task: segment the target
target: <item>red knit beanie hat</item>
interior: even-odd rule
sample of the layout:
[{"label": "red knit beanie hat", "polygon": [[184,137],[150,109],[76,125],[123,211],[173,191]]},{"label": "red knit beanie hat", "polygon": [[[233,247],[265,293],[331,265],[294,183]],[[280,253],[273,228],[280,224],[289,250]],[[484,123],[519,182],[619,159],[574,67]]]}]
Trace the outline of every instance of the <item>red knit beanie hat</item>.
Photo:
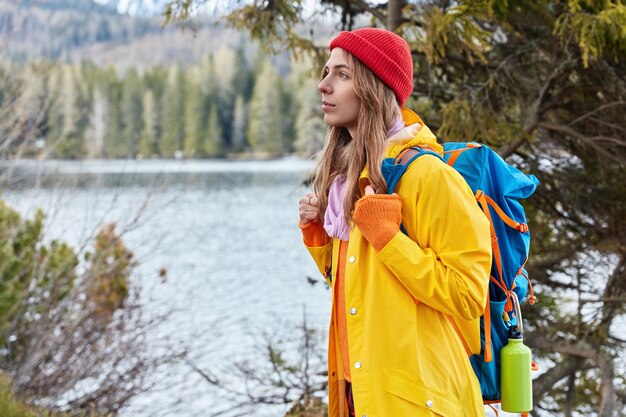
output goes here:
[{"label": "red knit beanie hat", "polygon": [[351,31],[342,31],[330,42],[330,50],[339,47],[350,53],[357,58],[372,71],[388,86],[395,92],[398,102],[402,106],[413,90],[413,65],[411,53],[408,45],[404,39],[389,31],[376,28],[362,28]]}]

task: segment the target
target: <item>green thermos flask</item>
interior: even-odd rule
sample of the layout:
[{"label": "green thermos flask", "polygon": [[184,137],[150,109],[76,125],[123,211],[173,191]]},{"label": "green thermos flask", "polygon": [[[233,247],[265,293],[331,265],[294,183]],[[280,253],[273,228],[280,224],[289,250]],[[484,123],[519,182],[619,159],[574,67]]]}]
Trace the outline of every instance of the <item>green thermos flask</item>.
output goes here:
[{"label": "green thermos flask", "polygon": [[509,335],[508,344],[501,349],[501,407],[503,411],[515,413],[530,412],[533,408],[531,366],[531,351],[523,342],[522,318],[518,300],[513,292],[513,301],[516,309],[517,323],[517,331],[512,331]]}]

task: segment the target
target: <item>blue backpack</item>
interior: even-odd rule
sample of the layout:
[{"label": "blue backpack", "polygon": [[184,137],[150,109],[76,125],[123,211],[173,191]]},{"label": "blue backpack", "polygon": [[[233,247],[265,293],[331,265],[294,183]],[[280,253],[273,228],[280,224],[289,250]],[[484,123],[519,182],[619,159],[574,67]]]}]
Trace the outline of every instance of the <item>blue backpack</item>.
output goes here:
[{"label": "blue backpack", "polygon": [[[388,192],[392,194],[402,175],[413,161],[424,155],[434,155],[457,170],[467,182],[474,194],[479,205],[489,220],[491,229],[493,255],[488,296],[488,306],[480,320],[481,342],[481,353],[470,355],[470,361],[479,381],[485,405],[500,402],[500,351],[507,342],[509,334],[517,328],[517,320],[522,320],[515,311],[513,302],[522,301],[530,288],[529,302],[533,305],[535,300],[527,273],[524,267],[529,255],[530,236],[523,207],[518,200],[526,198],[533,194],[538,184],[537,178],[532,175],[527,175],[507,163],[495,152],[483,144],[450,142],[444,144],[444,158],[432,151],[415,147],[395,158],[388,158],[383,161],[382,171],[388,186]],[[464,337],[457,329],[459,336]]]}]

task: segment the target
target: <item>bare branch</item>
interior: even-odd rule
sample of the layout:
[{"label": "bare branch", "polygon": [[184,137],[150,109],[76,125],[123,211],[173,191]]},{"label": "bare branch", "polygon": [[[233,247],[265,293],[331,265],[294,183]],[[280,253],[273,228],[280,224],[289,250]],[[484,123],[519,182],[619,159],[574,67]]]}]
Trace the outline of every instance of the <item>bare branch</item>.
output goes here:
[{"label": "bare branch", "polygon": [[[356,6],[360,9],[369,13],[378,20],[387,24],[387,16],[378,9],[372,6],[367,2],[362,0],[358,0],[354,2]],[[388,27],[389,31],[394,29]],[[393,4],[393,1],[388,2]]]},{"label": "bare branch", "polygon": [[[542,122],[537,125],[537,127],[571,136],[589,145],[600,154],[619,163],[624,163],[623,158],[616,154],[609,151],[597,143],[600,140],[607,141],[607,137],[589,137],[567,126],[559,125],[554,123]],[[620,144],[624,142],[617,138],[610,138]]]},{"label": "bare branch", "polygon": [[555,365],[533,380],[533,403],[538,404],[550,393],[550,389],[557,383],[563,379],[575,373],[579,369],[584,366],[584,361],[579,359],[573,359],[571,360],[565,360]]},{"label": "bare branch", "polygon": [[626,254],[622,253],[618,262],[609,278],[605,288],[604,295],[604,299],[621,299],[622,303],[616,302],[605,302],[602,312],[602,323],[608,329],[610,327],[618,312],[623,312],[625,307],[623,299],[626,297]]},{"label": "bare branch", "polygon": [[513,154],[520,147],[527,142],[531,135],[540,124],[540,116],[545,99],[548,93],[558,78],[563,76],[567,71],[573,67],[576,61],[572,59],[565,59],[552,69],[553,70],[541,87],[527,114],[526,120],[522,127],[523,135],[516,140],[508,144],[505,148],[497,151],[504,159]]},{"label": "bare branch", "polygon": [[571,126],[603,110],[617,106],[626,106],[626,101],[620,100],[609,103],[608,103],[604,105],[600,106],[593,110],[589,112],[584,114],[568,123],[567,126]]},{"label": "bare branch", "polygon": [[306,410],[312,407],[323,408],[321,397],[327,388],[327,379],[322,371],[323,364],[318,347],[318,341],[314,336],[313,330],[308,327],[305,314],[300,330],[298,348],[299,356],[293,360],[287,360],[284,356],[285,348],[280,344],[275,342],[269,334],[264,335],[264,344],[261,348],[263,352],[266,362],[260,366],[256,360],[254,364],[246,362],[238,362],[232,365],[234,369],[227,372],[240,376],[244,383],[233,387],[220,382],[217,378],[200,369],[188,361],[189,366],[223,394],[227,394],[232,402],[228,409],[211,414],[216,416],[241,410],[243,416],[247,408],[251,410],[260,404],[276,405],[293,404],[293,409]]},{"label": "bare branch", "polygon": [[217,378],[202,370],[194,363],[189,359],[186,359],[185,363],[187,363],[194,371],[194,372],[198,373],[201,377],[212,385],[216,385],[216,386],[220,384],[220,382]]},{"label": "bare branch", "polygon": [[[601,384],[600,388],[601,402],[598,417],[613,417],[616,405],[616,396],[613,378],[614,374],[613,367],[613,360],[607,353],[584,342],[580,342],[575,344],[567,343],[551,343],[546,339],[542,337],[537,337],[532,341],[537,345],[555,352],[583,359],[587,359],[593,361],[596,365],[600,373],[600,378]],[[554,378],[564,372],[564,370],[555,374]]]}]

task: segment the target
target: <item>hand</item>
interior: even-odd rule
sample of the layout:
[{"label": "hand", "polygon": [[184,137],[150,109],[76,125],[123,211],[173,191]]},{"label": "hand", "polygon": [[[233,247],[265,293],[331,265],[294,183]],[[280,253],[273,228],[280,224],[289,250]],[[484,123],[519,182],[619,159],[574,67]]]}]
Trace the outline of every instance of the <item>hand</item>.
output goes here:
[{"label": "hand", "polygon": [[319,208],[319,199],[314,193],[308,192],[304,197],[299,200],[299,211],[300,223],[303,225],[308,223],[312,221],[319,221],[320,217]]},{"label": "hand", "polygon": [[377,251],[381,251],[387,244],[399,231],[402,218],[402,203],[398,194],[376,194],[374,189],[371,185],[367,185],[364,191],[365,195],[357,201],[352,219],[365,238]]}]

